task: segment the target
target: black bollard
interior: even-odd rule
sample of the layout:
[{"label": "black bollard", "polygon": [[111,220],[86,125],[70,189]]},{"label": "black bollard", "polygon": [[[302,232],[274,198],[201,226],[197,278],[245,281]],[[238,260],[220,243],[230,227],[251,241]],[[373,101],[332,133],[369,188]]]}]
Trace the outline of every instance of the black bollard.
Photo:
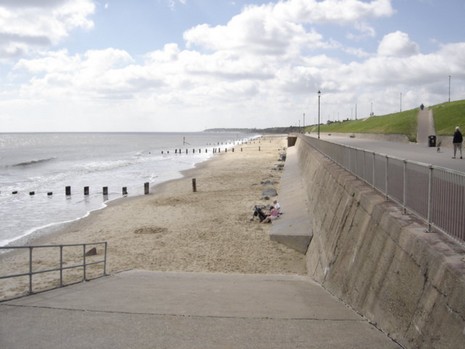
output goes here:
[{"label": "black bollard", "polygon": [[104,196],[108,196],[108,187],[104,186],[106,187],[103,187],[103,194]]},{"label": "black bollard", "polygon": [[196,192],[197,190],[196,184],[196,180],[194,177],[192,180],[192,184],[193,192]]},{"label": "black bollard", "polygon": [[89,195],[89,186],[85,186],[84,189],[84,195],[87,196]]},{"label": "black bollard", "polygon": [[128,195],[127,188],[128,187],[122,187],[122,195],[124,196]]},{"label": "black bollard", "polygon": [[71,196],[71,186],[66,186],[65,189],[65,195],[67,196]]},{"label": "black bollard", "polygon": [[145,183],[144,184],[144,194],[147,195],[149,194],[149,183],[147,182]]}]

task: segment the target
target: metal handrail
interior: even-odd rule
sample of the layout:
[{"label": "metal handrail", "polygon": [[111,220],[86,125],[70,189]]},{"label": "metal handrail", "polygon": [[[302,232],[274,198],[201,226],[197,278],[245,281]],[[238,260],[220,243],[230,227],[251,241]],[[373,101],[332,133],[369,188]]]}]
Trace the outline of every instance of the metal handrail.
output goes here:
[{"label": "metal handrail", "polygon": [[465,174],[454,170],[428,164],[407,160],[354,147],[333,143],[316,138],[299,136],[304,142],[357,177],[374,188],[386,197],[402,206],[404,212],[408,211],[428,224],[428,232],[435,230],[447,234],[462,243],[465,242],[465,185]]},{"label": "metal handrail", "polygon": [[[4,275],[0,275],[0,280],[4,279],[28,276],[29,278],[29,287],[28,294],[33,294],[33,275],[41,274],[60,271],[59,283],[59,287],[66,286],[63,281],[63,271],[66,270],[78,268],[83,268],[83,274],[82,281],[88,281],[87,268],[92,265],[103,264],[103,272],[101,276],[106,276],[107,250],[107,242],[97,242],[95,243],[69,244],[51,245],[41,245],[19,246],[0,246],[0,250],[15,250],[28,249],[29,251],[28,257],[29,271],[15,274]],[[33,271],[33,249],[43,249],[45,248],[60,248],[60,264],[59,268],[45,269]],[[69,247],[78,247],[82,245],[82,263],[64,266],[63,249]],[[87,255],[88,251],[87,246],[103,246],[104,253],[103,254],[103,259],[95,261],[89,262],[87,260],[89,256]]]}]

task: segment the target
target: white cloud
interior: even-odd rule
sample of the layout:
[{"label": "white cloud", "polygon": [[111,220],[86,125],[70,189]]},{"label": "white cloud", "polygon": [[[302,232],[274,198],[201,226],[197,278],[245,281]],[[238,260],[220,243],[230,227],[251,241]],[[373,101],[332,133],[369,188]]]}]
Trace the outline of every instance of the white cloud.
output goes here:
[{"label": "white cloud", "polygon": [[418,54],[419,52],[419,46],[415,42],[411,41],[408,34],[398,31],[385,35],[379,45],[378,50],[378,54],[382,56],[389,56],[406,57]]},{"label": "white cloud", "polygon": [[88,17],[94,13],[95,6],[91,0],[75,0],[21,1],[8,0],[0,2],[0,58],[18,57],[39,49],[47,48],[58,43],[69,35],[71,31],[77,28],[90,29],[93,27],[93,23]]},{"label": "white cloud", "polygon": [[374,30],[362,21],[368,18],[374,18],[391,15],[393,11],[388,0],[376,0],[368,3],[357,0],[328,0],[321,2],[313,0],[291,0],[258,6],[248,6],[238,15],[232,18],[227,24],[214,27],[205,24],[199,25],[185,32],[184,37],[188,46],[202,48],[209,50],[234,50],[246,54],[250,53],[272,55],[294,54],[305,48],[318,48],[332,46],[330,42],[324,42],[322,35],[313,30],[306,30],[305,25],[310,25],[318,23],[336,23],[340,25],[349,25],[369,36],[374,36]]}]

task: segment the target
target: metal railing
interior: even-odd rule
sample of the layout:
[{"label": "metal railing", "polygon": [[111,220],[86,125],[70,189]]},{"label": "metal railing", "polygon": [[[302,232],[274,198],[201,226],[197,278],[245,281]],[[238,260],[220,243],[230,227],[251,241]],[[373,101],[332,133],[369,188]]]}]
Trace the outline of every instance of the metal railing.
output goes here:
[{"label": "metal railing", "polygon": [[[33,276],[46,273],[59,272],[59,287],[65,286],[63,272],[66,270],[82,268],[82,279],[78,282],[91,280],[106,275],[107,251],[107,242],[95,242],[97,243],[74,244],[48,245],[20,246],[6,246],[0,247],[0,251],[4,250],[7,251],[28,250],[28,257],[27,270],[19,273],[6,275],[0,275],[0,280],[4,279],[25,277],[29,278],[28,294],[34,294],[33,283]],[[47,249],[59,249],[59,266],[54,268],[38,269],[34,267],[34,256],[33,251],[42,250]],[[102,274],[96,277],[88,278],[88,268],[94,265],[101,265],[102,269]],[[96,247],[101,246],[103,249],[103,259],[97,259],[98,253],[93,254],[88,248],[89,246]],[[64,249],[78,248],[78,252],[73,255],[75,256],[64,259]],[[43,260],[35,264],[42,265]],[[45,259],[50,260],[50,256]],[[1,257],[9,257],[5,255]],[[77,283],[71,282],[67,284]],[[52,287],[52,289],[57,287]]]},{"label": "metal railing", "polygon": [[336,144],[310,137],[300,137],[300,139],[353,174],[367,183],[391,200],[395,201],[403,207],[404,212],[408,211],[425,221],[428,225],[428,231],[438,230],[462,242],[465,242],[465,173],[423,163],[405,160],[344,145]]}]

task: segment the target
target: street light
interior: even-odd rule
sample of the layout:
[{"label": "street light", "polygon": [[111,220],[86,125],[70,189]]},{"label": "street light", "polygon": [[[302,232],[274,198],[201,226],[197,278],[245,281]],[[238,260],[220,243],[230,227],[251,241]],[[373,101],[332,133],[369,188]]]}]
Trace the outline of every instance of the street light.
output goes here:
[{"label": "street light", "polygon": [[318,139],[320,139],[320,102],[321,92],[319,89],[318,94]]},{"label": "street light", "polygon": [[451,86],[451,75],[449,75],[449,100],[448,100],[450,103]]}]

